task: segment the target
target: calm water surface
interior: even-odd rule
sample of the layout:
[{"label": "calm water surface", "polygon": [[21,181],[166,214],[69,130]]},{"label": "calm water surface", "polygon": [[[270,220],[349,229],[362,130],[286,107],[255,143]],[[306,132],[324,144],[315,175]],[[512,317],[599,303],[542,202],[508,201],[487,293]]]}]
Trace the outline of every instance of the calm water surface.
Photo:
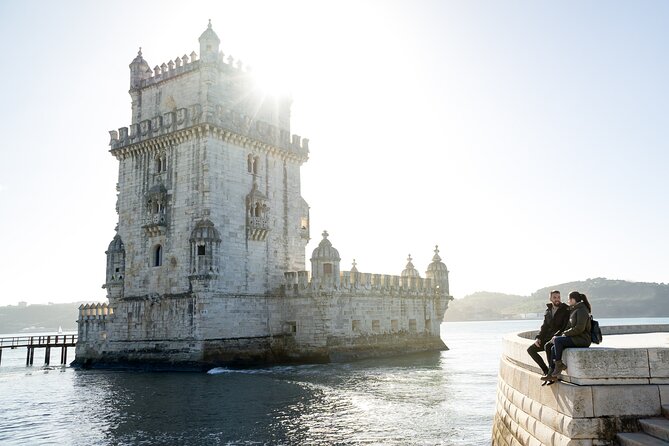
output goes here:
[{"label": "calm water surface", "polygon": [[[442,336],[451,350],[444,352],[339,364],[284,366],[242,370],[216,369],[207,374],[191,373],[162,373],[77,370],[67,367],[25,367],[25,349],[4,351],[0,368],[0,445],[313,445],[348,444],[375,445],[489,445],[502,337],[505,333],[538,328],[539,321],[442,323]],[[602,324],[668,322],[667,318],[651,319],[602,320]],[[35,353],[35,364],[43,362],[43,350]],[[51,357],[58,359],[60,351],[55,349]]]}]

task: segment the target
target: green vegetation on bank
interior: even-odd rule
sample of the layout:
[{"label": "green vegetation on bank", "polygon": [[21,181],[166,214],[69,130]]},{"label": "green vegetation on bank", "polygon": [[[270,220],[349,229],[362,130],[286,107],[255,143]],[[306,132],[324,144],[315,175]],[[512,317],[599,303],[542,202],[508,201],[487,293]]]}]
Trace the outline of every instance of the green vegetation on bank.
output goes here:
[{"label": "green vegetation on bank", "polygon": [[593,307],[593,316],[600,318],[643,317],[669,317],[669,284],[657,283],[632,282],[621,280],[611,280],[603,278],[596,278],[583,281],[565,283],[543,288],[528,296],[511,295],[489,292],[478,292],[450,302],[445,318],[446,321],[498,320],[509,319],[536,318],[542,317],[550,290],[556,289],[561,291],[563,303],[567,301],[567,296],[570,291],[577,290],[587,295]]},{"label": "green vegetation on bank", "polygon": [[[528,296],[511,295],[491,292],[478,292],[450,302],[445,318],[446,321],[500,320],[542,317],[549,291],[553,289],[560,289],[565,303],[569,291],[576,290],[585,293],[593,305],[594,316],[598,318],[619,317],[669,317],[669,284],[634,282],[596,278],[545,287]],[[65,331],[72,331],[77,329],[78,308],[81,302],[76,303],[0,307],[0,334],[10,334],[26,332],[56,332],[60,327]]]},{"label": "green vegetation on bank", "polygon": [[78,309],[82,302],[57,304],[42,305],[6,306],[0,307],[0,334],[11,334],[49,332],[57,332],[60,327],[64,331],[76,331],[77,327]]}]

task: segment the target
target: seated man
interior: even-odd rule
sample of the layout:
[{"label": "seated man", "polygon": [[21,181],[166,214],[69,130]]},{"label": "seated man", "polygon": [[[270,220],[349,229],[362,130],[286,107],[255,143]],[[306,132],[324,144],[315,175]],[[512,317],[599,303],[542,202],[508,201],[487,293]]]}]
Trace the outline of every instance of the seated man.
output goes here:
[{"label": "seated man", "polygon": [[549,342],[554,335],[564,330],[569,320],[569,306],[561,301],[560,291],[554,290],[550,292],[549,301],[546,311],[544,315],[544,321],[537,336],[535,341],[527,350],[532,359],[539,365],[544,375],[548,374],[549,368],[541,357],[538,352],[542,350],[546,349],[548,357],[551,345]]}]

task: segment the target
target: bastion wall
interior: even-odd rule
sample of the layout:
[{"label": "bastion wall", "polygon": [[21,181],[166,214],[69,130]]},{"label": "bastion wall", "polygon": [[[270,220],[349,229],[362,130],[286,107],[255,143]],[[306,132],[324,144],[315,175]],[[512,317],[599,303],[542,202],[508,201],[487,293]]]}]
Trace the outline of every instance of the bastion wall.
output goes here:
[{"label": "bastion wall", "polygon": [[448,300],[439,294],[406,290],[385,290],[360,289],[327,291],[296,287],[274,295],[228,295],[215,292],[202,292],[152,298],[123,299],[112,307],[105,305],[80,307],[79,324],[79,340],[76,355],[78,364],[87,365],[153,366],[202,369],[206,367],[233,364],[240,365],[283,362],[329,362],[420,351],[441,350],[447,348],[440,337],[439,328]]}]

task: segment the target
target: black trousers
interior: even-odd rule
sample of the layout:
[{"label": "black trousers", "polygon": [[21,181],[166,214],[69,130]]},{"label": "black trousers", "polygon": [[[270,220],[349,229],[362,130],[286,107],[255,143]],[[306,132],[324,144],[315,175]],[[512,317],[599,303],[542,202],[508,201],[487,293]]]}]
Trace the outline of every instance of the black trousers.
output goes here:
[{"label": "black trousers", "polygon": [[535,343],[530,345],[527,350],[528,353],[532,358],[540,367],[544,374],[548,373],[549,369],[549,366],[547,366],[543,359],[539,354],[540,351],[545,351],[548,363],[552,369],[552,365],[553,367],[552,353],[551,349],[553,345],[551,342],[547,342],[546,344],[538,348]]}]

